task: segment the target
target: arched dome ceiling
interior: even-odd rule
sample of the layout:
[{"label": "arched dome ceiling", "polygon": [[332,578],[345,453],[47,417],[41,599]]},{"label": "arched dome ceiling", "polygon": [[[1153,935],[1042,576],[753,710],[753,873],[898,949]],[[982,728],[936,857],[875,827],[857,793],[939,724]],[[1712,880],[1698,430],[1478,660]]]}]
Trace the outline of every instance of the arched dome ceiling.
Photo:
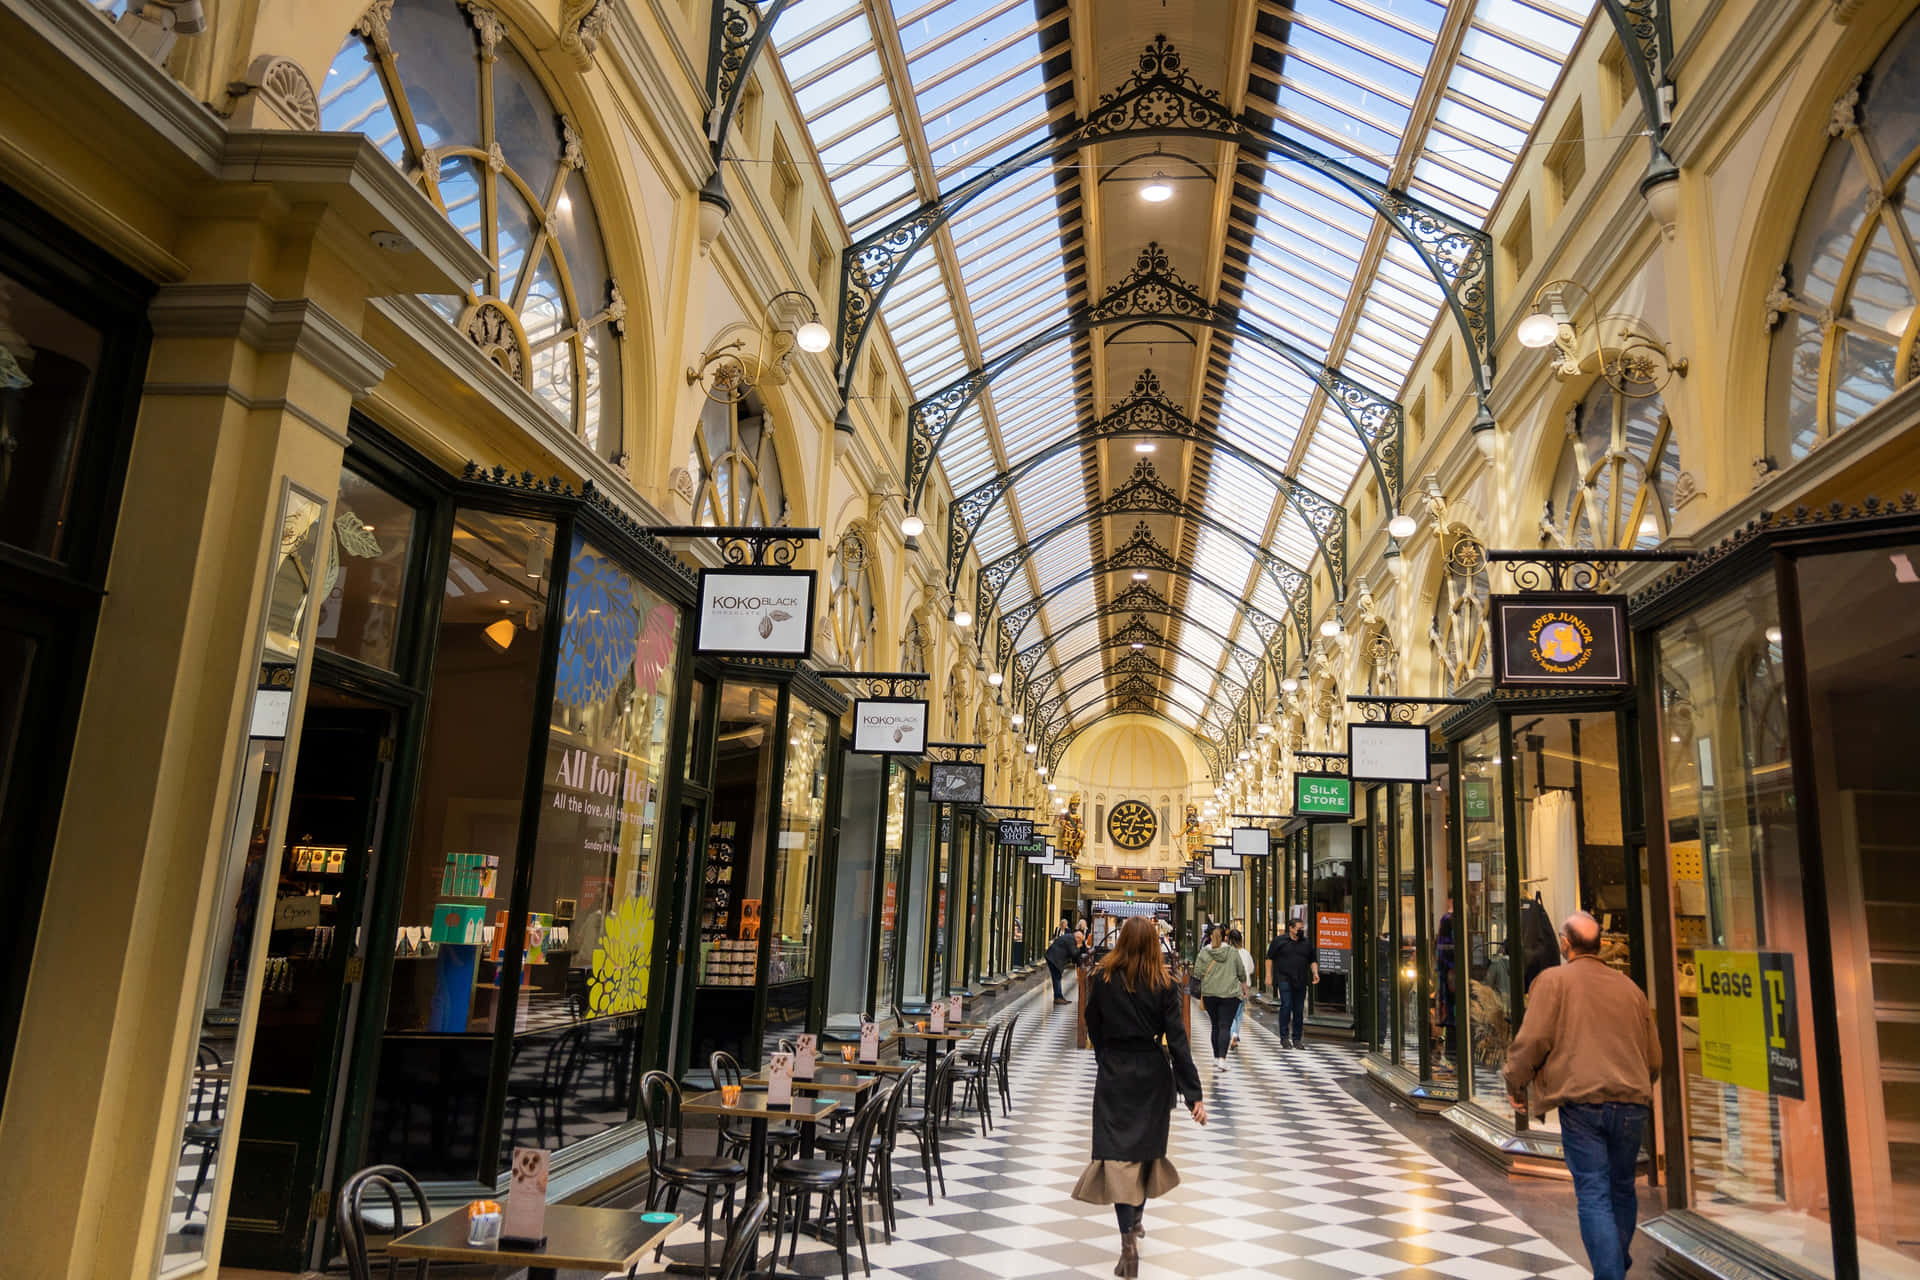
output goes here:
[{"label": "arched dome ceiling", "polygon": [[1171,736],[1178,730],[1164,730],[1135,718],[1112,724],[1082,736],[1083,747],[1068,756],[1065,767],[1069,776],[1112,795],[1130,791],[1181,792],[1200,780],[1192,775],[1187,756]]},{"label": "arched dome ceiling", "polygon": [[[929,527],[928,538],[973,550],[984,568],[975,635],[1050,761],[1098,717],[1146,710],[1193,734],[1216,773],[1249,725],[1242,701],[1266,698],[1309,639],[1299,573],[1321,561],[1344,582],[1345,493],[1363,471],[1390,490],[1398,484],[1397,398],[1433,326],[1459,324],[1468,350],[1485,352],[1492,272],[1483,225],[1593,4],[1584,0],[797,0],[781,14],[772,41],[854,245],[844,265],[837,354],[842,390],[857,396],[860,345],[875,314],[901,357],[915,401],[904,468],[914,497],[933,466],[956,494],[950,528]],[[1081,624],[1091,615],[1107,638],[1130,626],[1154,629],[1159,643],[1091,645]],[[1240,655],[1263,655],[1251,679]]]}]

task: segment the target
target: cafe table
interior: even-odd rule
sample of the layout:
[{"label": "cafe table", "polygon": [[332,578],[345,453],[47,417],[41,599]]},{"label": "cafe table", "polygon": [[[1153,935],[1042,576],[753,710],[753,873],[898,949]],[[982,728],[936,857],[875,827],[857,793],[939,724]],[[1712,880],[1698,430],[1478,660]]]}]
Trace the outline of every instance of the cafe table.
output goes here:
[{"label": "cafe table", "polygon": [[[884,1044],[905,1040],[918,1040],[926,1042],[928,1049],[926,1064],[926,1099],[930,1107],[933,1099],[932,1090],[933,1077],[938,1061],[948,1047],[969,1041],[973,1038],[972,1032],[960,1031],[933,1032],[903,1027],[893,1033]],[[975,1130],[968,1124],[949,1122],[941,1126],[942,1137],[974,1137]]]},{"label": "cafe table", "polygon": [[749,1121],[750,1132],[745,1203],[751,1204],[765,1186],[767,1136],[770,1120],[793,1121],[800,1127],[803,1154],[810,1154],[817,1122],[839,1112],[845,1104],[836,1099],[796,1095],[788,1105],[776,1106],[769,1103],[767,1093],[763,1091],[742,1092],[734,1106],[726,1105],[719,1090],[701,1094],[683,1100],[681,1110],[683,1115],[703,1115]]},{"label": "cafe table", "polygon": [[[847,1097],[856,1113],[865,1103],[867,1093],[880,1083],[884,1077],[870,1068],[853,1066],[819,1066],[811,1079],[793,1078],[792,1088],[796,1091]],[[742,1083],[749,1088],[764,1089],[769,1083],[768,1074],[764,1070],[745,1078]]]},{"label": "cafe table", "polygon": [[639,1260],[686,1220],[682,1215],[651,1215],[668,1220],[648,1222],[639,1211],[550,1203],[545,1214],[546,1240],[538,1246],[510,1245],[502,1241],[478,1246],[467,1243],[468,1219],[464,1210],[457,1210],[389,1242],[385,1252],[392,1258],[468,1264],[503,1269],[527,1268],[528,1280],[551,1280],[563,1269],[635,1275]]}]

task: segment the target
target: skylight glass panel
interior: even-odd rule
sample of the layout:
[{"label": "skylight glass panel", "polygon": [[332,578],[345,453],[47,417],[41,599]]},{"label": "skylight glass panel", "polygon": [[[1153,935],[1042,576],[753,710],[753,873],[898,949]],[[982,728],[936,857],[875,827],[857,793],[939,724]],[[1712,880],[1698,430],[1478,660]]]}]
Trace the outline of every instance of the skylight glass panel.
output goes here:
[{"label": "skylight glass panel", "polygon": [[[1085,525],[1074,525],[1058,532],[1034,553],[1034,562],[1039,579],[1044,583],[1057,583],[1086,568],[1090,561]],[[1029,528],[1029,539],[1035,538],[1035,531]]]},{"label": "skylight glass panel", "polygon": [[799,0],[788,7],[774,40],[782,67],[795,87],[808,83],[829,64],[874,47],[872,29],[861,4],[837,0]]},{"label": "skylight glass panel", "polygon": [[1013,550],[1018,543],[1007,504],[1003,501],[997,505],[975,532],[972,545],[982,563],[989,562]]},{"label": "skylight glass panel", "polygon": [[1266,526],[1278,494],[1278,486],[1273,480],[1250,464],[1231,453],[1215,452],[1212,457],[1206,492],[1206,507],[1209,515],[1221,522],[1257,537]]},{"label": "skylight glass panel", "polygon": [[1037,537],[1064,520],[1085,511],[1084,487],[1078,453],[1067,451],[1040,464],[1015,482],[1014,491],[1029,537]]},{"label": "skylight glass panel", "polygon": [[1283,510],[1271,548],[1282,559],[1297,566],[1309,566],[1320,553],[1319,543],[1296,504],[1289,503]]}]

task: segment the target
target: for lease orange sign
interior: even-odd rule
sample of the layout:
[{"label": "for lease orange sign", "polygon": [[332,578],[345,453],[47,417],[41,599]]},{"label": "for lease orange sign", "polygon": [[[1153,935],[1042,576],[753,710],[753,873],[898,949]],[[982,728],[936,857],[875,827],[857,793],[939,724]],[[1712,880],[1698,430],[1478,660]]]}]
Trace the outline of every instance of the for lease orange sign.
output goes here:
[{"label": "for lease orange sign", "polygon": [[1349,950],[1351,943],[1351,913],[1335,913],[1322,911],[1316,915],[1316,948],[1321,949]]}]

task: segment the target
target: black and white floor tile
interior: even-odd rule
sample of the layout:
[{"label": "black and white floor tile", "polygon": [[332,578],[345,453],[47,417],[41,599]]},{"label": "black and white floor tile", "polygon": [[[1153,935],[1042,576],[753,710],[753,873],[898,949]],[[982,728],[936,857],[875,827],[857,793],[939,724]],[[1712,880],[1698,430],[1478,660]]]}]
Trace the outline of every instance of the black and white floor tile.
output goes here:
[{"label": "black and white floor tile", "polygon": [[[1271,1028],[1249,1017],[1231,1069],[1218,1077],[1200,1052],[1211,1122],[1203,1129],[1176,1112],[1169,1152],[1184,1181],[1169,1197],[1148,1204],[1140,1276],[1310,1280],[1431,1276],[1470,1280],[1574,1279],[1590,1274],[1522,1221],[1372,1114],[1340,1086],[1361,1069],[1357,1051],[1336,1045],[1284,1050]],[[905,1190],[894,1244],[873,1231],[872,1280],[982,1280],[986,1277],[1111,1276],[1119,1246],[1112,1211],[1072,1201],[1070,1188],[1087,1160],[1095,1058],[1073,1048],[1074,1009],[1035,995],[1020,1003],[1012,1070],[1013,1111],[988,1134],[946,1144],[947,1195],[928,1203],[910,1141],[898,1153],[897,1175]],[[794,1265],[802,1276],[839,1276],[838,1259],[832,1248],[807,1240]],[[1205,1015],[1195,1003],[1193,1026],[1204,1047]]]}]

